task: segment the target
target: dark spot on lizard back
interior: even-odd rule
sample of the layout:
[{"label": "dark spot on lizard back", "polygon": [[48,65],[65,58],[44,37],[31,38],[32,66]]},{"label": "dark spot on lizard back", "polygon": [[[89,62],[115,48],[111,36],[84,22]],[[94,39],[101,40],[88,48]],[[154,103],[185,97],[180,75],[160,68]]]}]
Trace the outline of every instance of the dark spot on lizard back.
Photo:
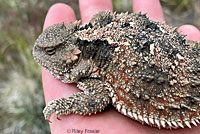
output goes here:
[{"label": "dark spot on lizard back", "polygon": [[82,27],[81,26],[79,30],[85,30],[89,28],[93,28],[93,25],[90,23],[86,24],[86,25]]},{"label": "dark spot on lizard back", "polygon": [[109,44],[108,41],[104,40],[99,40],[101,39],[94,40],[90,42],[86,40],[82,40],[78,39],[78,43],[82,52],[83,52],[82,54],[83,58],[87,58],[87,59],[91,57],[96,63],[98,65],[96,66],[103,67],[106,62],[112,59],[111,55],[112,51],[113,53],[114,47]]},{"label": "dark spot on lizard back", "polygon": [[110,16],[106,16],[100,23],[100,25],[105,27],[106,25],[112,22],[112,17]]}]

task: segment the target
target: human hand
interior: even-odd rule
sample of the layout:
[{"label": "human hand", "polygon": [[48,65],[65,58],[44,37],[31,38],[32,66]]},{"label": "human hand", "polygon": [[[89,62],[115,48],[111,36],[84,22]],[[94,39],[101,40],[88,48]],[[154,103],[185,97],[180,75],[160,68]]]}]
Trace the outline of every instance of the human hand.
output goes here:
[{"label": "human hand", "polygon": [[[175,134],[176,133],[180,133],[184,134],[188,133],[195,134],[200,133],[200,125],[197,127],[192,127],[192,129],[187,128],[175,130],[169,131],[171,130],[153,128],[145,125],[141,125],[141,124],[134,120],[124,116],[118,112],[113,108],[109,109],[95,115],[88,116],[84,116],[72,114],[65,116],[60,116],[61,120],[57,120],[54,114],[51,117],[52,124],[50,122],[51,134],[59,134],[76,133],[71,131],[74,129],[86,131],[84,129],[93,130],[99,130],[99,134],[123,134],[121,133],[130,134],[142,134],[171,133]],[[66,98],[70,96],[74,93],[79,91],[74,84],[65,84],[60,81],[56,79],[49,73],[44,69],[42,71],[43,85],[46,103],[57,98],[66,97]],[[64,23],[74,22],[76,19],[75,15],[72,9],[68,6],[64,4],[54,4],[50,9],[46,17],[44,25],[44,29],[53,24],[57,23],[66,22]],[[112,10],[112,0],[79,0],[82,22],[82,23],[86,23],[94,14],[101,10]],[[158,21],[164,21],[162,10],[160,4],[158,0],[151,0],[145,1],[137,0],[133,0],[133,8],[134,12],[138,12],[147,13],[147,15],[150,19]],[[190,25],[181,26],[178,30],[183,34],[187,34],[189,36],[185,37],[194,40],[200,40],[200,31],[196,28]]]}]

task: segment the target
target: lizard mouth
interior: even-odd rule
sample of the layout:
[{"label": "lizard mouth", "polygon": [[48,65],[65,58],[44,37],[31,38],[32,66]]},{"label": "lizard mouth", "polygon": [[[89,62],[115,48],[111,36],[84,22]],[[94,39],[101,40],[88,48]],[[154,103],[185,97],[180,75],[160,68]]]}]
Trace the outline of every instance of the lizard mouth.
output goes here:
[{"label": "lizard mouth", "polygon": [[62,75],[63,77],[65,73],[69,72],[70,68],[68,64],[64,63],[66,64],[61,64],[63,65],[59,67],[61,68],[58,68],[58,64],[54,63],[55,64],[49,64],[48,60],[47,62],[46,60],[45,62],[39,58],[35,57],[34,58],[34,59],[38,64],[44,68],[53,75],[56,75],[57,77],[57,75],[61,77]]},{"label": "lizard mouth", "polygon": [[58,63],[48,64],[51,62],[42,60],[41,59],[34,56],[34,60],[41,66],[50,73],[56,78],[61,80],[65,80],[64,83],[71,83],[71,81],[72,81],[70,77],[71,69],[75,68],[79,63],[81,59],[79,55],[77,59],[77,56],[74,61],[69,63],[69,61],[66,61],[68,60],[61,62],[63,63]]}]

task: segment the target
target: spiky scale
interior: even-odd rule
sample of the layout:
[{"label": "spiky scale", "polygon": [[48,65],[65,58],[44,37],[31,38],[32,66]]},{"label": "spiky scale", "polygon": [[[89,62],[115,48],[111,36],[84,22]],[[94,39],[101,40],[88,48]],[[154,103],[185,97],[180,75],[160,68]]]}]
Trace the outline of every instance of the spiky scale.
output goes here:
[{"label": "spiky scale", "polygon": [[154,125],[154,120],[151,118],[149,118],[150,123],[153,125]]},{"label": "spiky scale", "polygon": [[167,127],[166,126],[166,122],[163,120],[160,121],[163,128]]},{"label": "spiky scale", "polygon": [[191,128],[190,122],[188,121],[186,121],[184,122],[187,127]]},{"label": "spiky scale", "polygon": [[88,23],[81,25],[78,21],[73,24],[56,24],[46,29],[39,37],[36,41],[33,51],[33,56],[36,61],[64,83],[77,83],[78,88],[84,92],[75,94],[68,98],[55,100],[51,101],[44,110],[44,117],[48,120],[53,112],[56,112],[58,116],[64,114],[76,113],[85,115],[102,111],[111,102],[119,112],[134,119],[151,126],[167,128],[175,128],[187,126],[190,128],[190,123],[194,124],[199,123],[200,107],[200,47],[200,43],[195,41],[185,40],[183,36],[178,33],[176,29],[165,24],[149,20],[146,15],[140,14],[130,14],[126,13],[116,14],[112,14],[108,11],[103,11],[96,14]]},{"label": "spiky scale", "polygon": [[138,117],[136,113],[133,113],[133,116],[135,120],[138,120]]},{"label": "spiky scale", "polygon": [[145,123],[148,124],[149,124],[148,118],[145,117],[144,120]]}]

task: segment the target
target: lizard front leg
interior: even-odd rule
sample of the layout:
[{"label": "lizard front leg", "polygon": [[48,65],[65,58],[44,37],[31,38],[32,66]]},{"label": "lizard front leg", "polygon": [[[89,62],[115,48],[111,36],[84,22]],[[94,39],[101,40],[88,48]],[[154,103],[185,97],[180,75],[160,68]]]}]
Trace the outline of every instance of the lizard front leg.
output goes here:
[{"label": "lizard front leg", "polygon": [[56,112],[56,116],[59,120],[59,116],[62,115],[67,115],[71,113],[84,114],[84,115],[89,114],[95,113],[104,109],[110,102],[110,98],[107,92],[106,91],[106,87],[104,83],[99,80],[95,80],[91,79],[92,80],[85,80],[81,82],[78,82],[78,88],[82,89],[84,91],[82,92],[78,92],[67,98],[61,98],[50,101],[43,111],[45,119],[48,120],[49,120],[51,115],[55,112]]},{"label": "lizard front leg", "polygon": [[64,79],[60,79],[63,81],[61,82],[68,83],[77,83],[78,80],[83,77],[88,77],[92,72],[94,68],[93,69],[94,65],[93,65],[94,63],[90,60],[92,59],[85,59],[81,61],[80,62],[77,66],[70,70],[70,73],[66,73]]}]

